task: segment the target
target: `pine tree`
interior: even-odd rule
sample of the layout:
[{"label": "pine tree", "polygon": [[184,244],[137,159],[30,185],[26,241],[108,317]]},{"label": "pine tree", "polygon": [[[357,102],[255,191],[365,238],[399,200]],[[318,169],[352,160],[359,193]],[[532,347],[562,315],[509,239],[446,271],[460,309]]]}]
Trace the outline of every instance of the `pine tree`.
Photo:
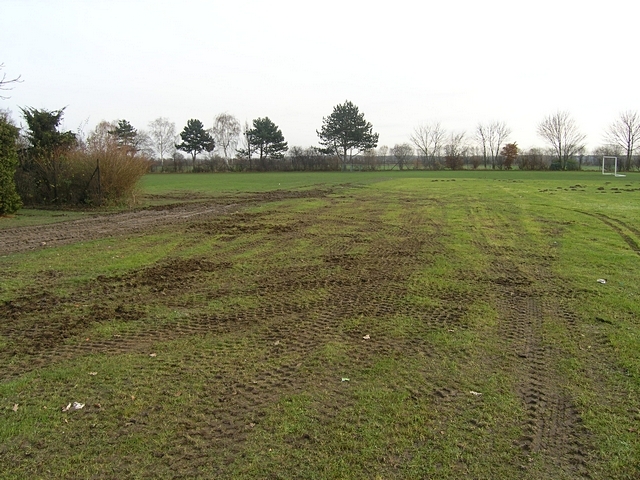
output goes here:
[{"label": "pine tree", "polygon": [[192,163],[195,168],[196,155],[204,151],[210,152],[214,150],[215,146],[214,138],[205,130],[202,121],[195,119],[190,119],[187,123],[180,135],[182,139],[182,143],[175,145],[177,149],[187,152],[192,155]]},{"label": "pine tree", "polygon": [[321,130],[317,131],[324,153],[337,155],[340,159],[342,164],[342,171],[346,170],[347,160],[351,160],[362,151],[375,148],[378,142],[379,134],[372,132],[372,125],[364,119],[364,114],[359,112],[359,108],[349,101],[345,101],[345,103],[334,107],[332,114],[328,117],[323,118],[323,124]]},{"label": "pine tree", "polygon": [[25,150],[26,156],[25,160],[21,165],[21,170],[28,172],[32,177],[33,183],[36,188],[47,192],[43,200],[52,202],[60,203],[60,188],[64,182],[61,175],[66,165],[66,153],[77,145],[76,135],[70,131],[58,131],[65,108],[55,111],[28,107],[21,109],[28,127],[25,133],[29,146]]},{"label": "pine tree", "polygon": [[253,119],[253,128],[248,133],[251,145],[253,151],[259,154],[259,159],[263,164],[268,159],[280,159],[284,157],[284,152],[288,151],[288,145],[284,138],[281,130],[268,117]]},{"label": "pine tree", "polygon": [[108,132],[110,134],[114,136],[119,146],[131,155],[135,155],[138,149],[138,134],[137,129],[134,128],[129,121],[123,119],[118,121],[118,123],[116,127]]}]

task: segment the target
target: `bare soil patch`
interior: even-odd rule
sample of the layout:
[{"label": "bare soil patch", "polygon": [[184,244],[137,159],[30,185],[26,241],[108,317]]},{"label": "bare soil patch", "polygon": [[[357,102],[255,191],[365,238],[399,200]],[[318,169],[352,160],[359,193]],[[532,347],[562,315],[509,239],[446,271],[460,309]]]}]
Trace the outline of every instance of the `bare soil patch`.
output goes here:
[{"label": "bare soil patch", "polygon": [[56,246],[108,237],[118,236],[144,232],[154,228],[185,224],[195,219],[201,220],[237,211],[244,206],[258,203],[298,198],[322,198],[332,191],[325,188],[299,191],[275,191],[245,195],[232,196],[214,200],[176,203],[105,215],[98,215],[83,219],[46,225],[30,226],[0,230],[0,255],[4,255],[51,246]]}]

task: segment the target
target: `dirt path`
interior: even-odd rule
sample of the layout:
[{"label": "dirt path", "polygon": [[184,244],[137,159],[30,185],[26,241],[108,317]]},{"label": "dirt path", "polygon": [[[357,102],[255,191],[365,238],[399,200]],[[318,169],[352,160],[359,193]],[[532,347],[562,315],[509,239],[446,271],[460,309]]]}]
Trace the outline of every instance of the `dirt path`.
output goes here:
[{"label": "dirt path", "polygon": [[4,230],[0,231],[0,255],[5,255],[52,246],[56,246],[114,236],[125,235],[143,231],[160,226],[182,223],[196,216],[206,217],[230,212],[239,206],[233,204],[227,205],[218,205],[206,203],[171,205],[160,208],[146,209],[108,215],[100,215],[73,221],[52,224],[22,227]]},{"label": "dirt path", "polygon": [[163,226],[181,224],[196,219],[206,219],[210,217],[234,212],[245,206],[262,202],[283,200],[291,198],[325,197],[331,190],[315,189],[302,191],[276,191],[252,194],[236,198],[232,198],[204,202],[172,204],[120,213],[93,216],[89,218],[51,224],[13,228],[0,230],[0,256],[47,247],[62,245],[108,237],[132,234]]}]

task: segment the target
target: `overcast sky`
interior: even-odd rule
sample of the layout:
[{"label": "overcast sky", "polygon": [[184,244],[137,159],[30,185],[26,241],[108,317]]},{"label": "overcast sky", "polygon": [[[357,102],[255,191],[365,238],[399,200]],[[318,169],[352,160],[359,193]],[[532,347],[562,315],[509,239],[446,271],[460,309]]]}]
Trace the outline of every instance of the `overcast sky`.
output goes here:
[{"label": "overcast sky", "polygon": [[0,0],[0,60],[8,77],[21,75],[24,82],[14,87],[9,100],[0,100],[0,108],[10,108],[17,120],[22,106],[55,110],[66,106],[64,129],[76,130],[86,119],[90,130],[101,120],[127,119],[140,130],[156,117],[169,117],[180,131],[191,117],[200,119],[208,129],[217,113],[229,112],[242,121],[267,116],[279,126],[290,146],[318,145],[316,131],[335,106],[348,99],[357,105],[380,135],[380,146],[406,142],[418,124],[439,121],[449,130],[466,131],[471,137],[478,122],[505,121],[512,130],[511,140],[525,148],[545,145],[536,135],[536,126],[545,116],[564,109],[574,117],[592,149],[601,144],[604,130],[624,110],[640,110],[639,69],[637,55],[640,3],[633,0],[583,1],[563,0],[507,1],[493,0],[393,1],[325,0],[321,1],[113,0]]}]

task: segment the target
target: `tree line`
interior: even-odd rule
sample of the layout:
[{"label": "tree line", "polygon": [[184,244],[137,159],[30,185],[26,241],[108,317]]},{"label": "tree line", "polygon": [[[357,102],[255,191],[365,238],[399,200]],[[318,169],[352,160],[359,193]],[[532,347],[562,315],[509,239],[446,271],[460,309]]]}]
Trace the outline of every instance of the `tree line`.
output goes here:
[{"label": "tree line", "polygon": [[[146,130],[138,130],[125,119],[101,122],[87,135],[80,127],[77,132],[59,130],[65,108],[55,111],[28,107],[20,108],[26,127],[18,128],[8,111],[0,111],[0,215],[15,211],[22,203],[41,204],[121,202],[132,196],[136,181],[150,169],[157,171],[370,170],[409,169],[510,169],[514,167],[531,170],[553,169],[562,170],[578,169],[596,157],[607,155],[622,157],[621,170],[640,169],[640,160],[635,154],[640,134],[640,116],[634,111],[622,112],[604,133],[604,143],[589,155],[585,150],[585,138],[568,112],[559,111],[544,118],[537,126],[537,132],[547,147],[522,151],[515,141],[510,140],[511,130],[504,121],[480,122],[471,134],[463,131],[448,131],[438,122],[425,123],[414,128],[407,142],[388,147],[378,145],[379,137],[357,106],[348,100],[334,107],[330,115],[323,117],[320,129],[316,130],[319,146],[290,148],[280,128],[268,117],[260,117],[241,125],[236,117],[226,112],[218,114],[209,129],[198,119],[190,119],[178,135],[175,123],[164,117],[153,120]],[[0,77],[0,91],[10,90],[21,78]]]},{"label": "tree line", "polygon": [[[379,136],[357,107],[350,100],[335,106],[330,116],[324,117],[321,129],[316,131],[319,139],[319,146],[289,148],[279,127],[267,117],[254,119],[250,126],[246,121],[243,127],[233,115],[224,112],[215,117],[212,128],[206,129],[200,120],[190,119],[180,134],[176,135],[175,124],[164,118],[159,118],[150,123],[148,133],[140,132],[140,138],[146,138],[146,151],[155,161],[155,170],[194,171],[334,170],[419,169],[459,169],[464,168],[507,169],[516,168],[534,170],[552,169],[559,170],[580,169],[584,164],[599,162],[603,155],[621,157],[621,170],[640,169],[640,159],[635,155],[640,137],[640,116],[634,111],[622,112],[604,133],[602,145],[590,152],[585,151],[586,138],[568,112],[558,111],[544,118],[537,126],[537,134],[545,143],[545,147],[522,150],[515,141],[510,141],[511,130],[504,121],[480,122],[472,133],[461,131],[447,131],[440,122],[425,123],[414,128],[407,142],[388,147],[378,146]],[[190,164],[181,152],[190,155]]]}]

